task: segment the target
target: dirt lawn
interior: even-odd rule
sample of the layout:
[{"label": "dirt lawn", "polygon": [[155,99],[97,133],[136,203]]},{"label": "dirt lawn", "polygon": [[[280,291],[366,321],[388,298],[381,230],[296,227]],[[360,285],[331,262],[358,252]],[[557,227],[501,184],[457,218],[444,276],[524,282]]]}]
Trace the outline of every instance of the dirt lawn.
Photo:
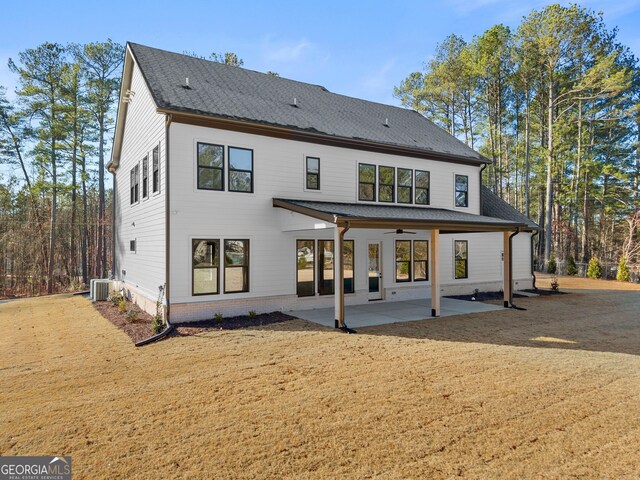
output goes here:
[{"label": "dirt lawn", "polygon": [[73,455],[74,479],[153,478],[454,478],[640,478],[640,286],[560,278],[560,288],[579,289],[573,294],[517,300],[527,311],[510,310],[361,329],[358,335],[347,335],[298,320],[257,328],[174,338],[137,349],[126,335],[101,317],[83,297],[59,296],[0,303],[0,455]]}]

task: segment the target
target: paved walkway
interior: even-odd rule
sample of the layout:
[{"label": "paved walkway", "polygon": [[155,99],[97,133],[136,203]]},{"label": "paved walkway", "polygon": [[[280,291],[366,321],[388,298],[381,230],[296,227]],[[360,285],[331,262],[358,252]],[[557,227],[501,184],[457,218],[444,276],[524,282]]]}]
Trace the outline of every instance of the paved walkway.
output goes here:
[{"label": "paved walkway", "polygon": [[[348,326],[354,328],[420,320],[431,318],[431,299],[421,299],[419,300],[384,302],[380,301],[360,305],[345,306],[345,321]],[[503,307],[486,303],[460,300],[445,298],[441,298],[441,317],[465,314],[502,310]],[[329,327],[335,327],[334,307],[317,309],[287,312],[293,316]]]}]

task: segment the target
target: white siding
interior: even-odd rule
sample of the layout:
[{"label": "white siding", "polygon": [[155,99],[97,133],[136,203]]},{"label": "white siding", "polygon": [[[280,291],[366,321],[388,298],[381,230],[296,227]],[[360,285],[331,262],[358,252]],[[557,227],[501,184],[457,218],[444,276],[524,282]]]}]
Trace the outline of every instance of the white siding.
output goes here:
[{"label": "white siding", "polygon": [[[156,108],[137,65],[134,65],[130,90],[136,93],[128,107],[124,130],[120,163],[116,171],[116,229],[116,265],[115,278],[153,299],[157,297],[159,285],[164,284],[165,271],[165,153],[164,116],[155,112]],[[130,205],[130,171],[136,164],[140,164],[139,187],[139,203]],[[160,192],[153,194],[152,189],[152,153],[155,146],[159,146],[160,180]],[[142,159],[148,155],[149,165],[149,198],[143,198],[142,187]],[[134,253],[129,251],[129,241],[136,239],[138,250]]]}]

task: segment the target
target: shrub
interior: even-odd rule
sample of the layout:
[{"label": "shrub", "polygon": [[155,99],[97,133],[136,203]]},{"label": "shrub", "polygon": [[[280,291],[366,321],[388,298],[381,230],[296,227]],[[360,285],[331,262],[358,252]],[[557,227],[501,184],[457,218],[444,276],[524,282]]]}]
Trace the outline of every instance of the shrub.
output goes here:
[{"label": "shrub", "polygon": [[255,310],[250,310],[248,313],[249,318],[254,319],[256,318],[257,314]]},{"label": "shrub", "polygon": [[114,291],[109,295],[108,300],[112,305],[117,306],[118,306],[120,302],[124,300],[123,293]]},{"label": "shrub", "polygon": [[121,313],[125,313],[127,310],[128,309],[126,300],[124,298],[120,300],[117,305],[118,309]]},{"label": "shrub", "polygon": [[161,332],[163,330],[164,324],[163,320],[161,315],[157,313],[157,314],[153,316],[152,321],[151,327],[152,333],[157,334]]},{"label": "shrub", "polygon": [[222,323],[224,320],[224,318],[222,314],[220,313],[216,313],[214,316],[214,321],[217,323]]},{"label": "shrub", "polygon": [[557,276],[554,275],[551,280],[550,286],[551,286],[552,291],[556,292],[559,291],[559,284]]},{"label": "shrub", "polygon": [[132,308],[131,308],[127,311],[125,316],[127,320],[131,322],[135,322],[138,319],[140,312]]},{"label": "shrub", "polygon": [[547,273],[552,274],[556,274],[557,268],[555,257],[552,255],[549,260],[548,264],[547,265]]},{"label": "shrub", "polygon": [[587,277],[595,279],[598,279],[602,277],[602,267],[597,257],[592,257],[589,262],[587,272]]},{"label": "shrub", "polygon": [[573,276],[577,274],[578,272],[576,264],[574,259],[573,256],[569,256],[567,260],[567,273],[568,275]]},{"label": "shrub", "polygon": [[620,257],[616,278],[618,281],[622,281],[626,282],[630,281],[630,271],[625,257],[624,255]]}]

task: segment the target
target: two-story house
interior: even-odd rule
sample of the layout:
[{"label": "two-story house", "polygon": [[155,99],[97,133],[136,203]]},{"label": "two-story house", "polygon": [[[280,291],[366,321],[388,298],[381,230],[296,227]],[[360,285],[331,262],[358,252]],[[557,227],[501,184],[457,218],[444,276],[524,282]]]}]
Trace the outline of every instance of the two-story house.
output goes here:
[{"label": "two-story house", "polygon": [[335,306],[336,326],[344,324],[344,305],[431,297],[431,309],[424,314],[439,315],[441,294],[503,289],[507,307],[512,289],[532,287],[531,234],[538,227],[481,185],[481,173],[488,160],[414,111],[335,94],[322,87],[130,43],[127,48],[110,170],[114,176],[114,272],[116,281],[146,310],[154,311],[159,286],[165,285],[165,310],[173,322],[212,318],[215,313],[229,315]]}]

